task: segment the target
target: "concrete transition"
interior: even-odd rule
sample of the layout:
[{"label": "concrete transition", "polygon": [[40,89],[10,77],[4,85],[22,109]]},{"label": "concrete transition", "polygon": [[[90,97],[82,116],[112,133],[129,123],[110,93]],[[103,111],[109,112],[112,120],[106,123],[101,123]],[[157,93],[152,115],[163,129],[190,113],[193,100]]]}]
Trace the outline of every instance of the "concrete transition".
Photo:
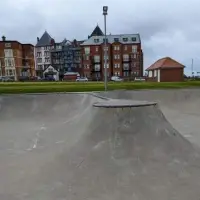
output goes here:
[{"label": "concrete transition", "polygon": [[[91,94],[60,94],[4,96],[0,97],[0,199],[5,200],[122,200],[197,200],[200,196],[200,155],[199,150],[200,142],[189,141],[184,134],[180,134],[169,122],[182,115],[187,114],[189,122],[189,116],[199,116],[197,111],[200,107],[198,102],[200,94],[198,90],[174,90],[172,91],[153,91],[131,92],[123,91],[98,94],[109,98],[100,98]],[[189,102],[196,105],[196,110],[191,106]],[[167,120],[163,114],[167,112]],[[184,104],[189,106],[184,110]],[[120,98],[130,100],[119,100]],[[183,110],[187,113],[181,114]],[[193,128],[193,133],[197,130]],[[140,100],[149,100],[149,102]]]}]

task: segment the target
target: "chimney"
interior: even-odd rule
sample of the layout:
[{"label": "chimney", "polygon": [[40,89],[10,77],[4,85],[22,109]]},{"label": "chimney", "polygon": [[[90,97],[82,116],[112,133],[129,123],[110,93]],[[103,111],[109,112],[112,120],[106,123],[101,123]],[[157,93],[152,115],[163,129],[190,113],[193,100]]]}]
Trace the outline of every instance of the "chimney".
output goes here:
[{"label": "chimney", "polygon": [[39,42],[39,37],[37,37],[37,42]]},{"label": "chimney", "polygon": [[6,37],[4,36],[2,36],[2,41],[6,41]]}]

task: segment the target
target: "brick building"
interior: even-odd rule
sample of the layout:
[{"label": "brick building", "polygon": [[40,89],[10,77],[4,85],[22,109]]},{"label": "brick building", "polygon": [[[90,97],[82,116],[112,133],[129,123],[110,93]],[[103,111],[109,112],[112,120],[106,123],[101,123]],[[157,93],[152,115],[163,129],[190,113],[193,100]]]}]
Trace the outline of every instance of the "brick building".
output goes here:
[{"label": "brick building", "polygon": [[17,41],[11,40],[6,40],[6,37],[2,36],[2,41],[0,41],[0,76],[5,76],[10,77],[18,81],[21,76],[26,77],[35,76],[35,72],[34,51],[34,46],[31,44],[23,44]]},{"label": "brick building", "polygon": [[[118,76],[129,79],[131,78],[143,76],[143,52],[142,52],[140,36],[139,34],[132,34],[110,35],[107,36],[107,44],[105,48],[104,41],[104,37],[103,33],[98,25],[89,37],[81,44],[82,48],[82,59],[83,73],[82,75],[94,80],[103,80],[104,74],[105,63],[105,59],[107,59],[107,69],[108,79],[112,76]],[[104,51],[107,51],[107,57],[104,56]]]},{"label": "brick building", "polygon": [[148,73],[147,77],[147,81],[162,82],[179,82],[184,81],[184,67],[186,67],[182,64],[169,57],[165,57],[165,58],[160,59],[154,63],[148,68],[146,70]]}]

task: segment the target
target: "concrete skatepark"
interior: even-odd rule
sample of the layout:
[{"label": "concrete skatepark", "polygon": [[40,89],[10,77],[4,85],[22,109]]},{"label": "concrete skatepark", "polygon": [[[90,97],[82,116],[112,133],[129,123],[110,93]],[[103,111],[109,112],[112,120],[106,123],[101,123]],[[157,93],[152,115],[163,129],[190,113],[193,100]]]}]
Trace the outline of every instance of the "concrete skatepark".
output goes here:
[{"label": "concrete skatepark", "polygon": [[16,95],[0,96],[0,199],[5,200],[94,200],[127,200],[131,199],[138,200],[197,200],[200,196],[200,138],[199,134],[200,112],[200,89],[186,89],[184,90],[156,90],[103,92],[94,94],[60,94]]}]

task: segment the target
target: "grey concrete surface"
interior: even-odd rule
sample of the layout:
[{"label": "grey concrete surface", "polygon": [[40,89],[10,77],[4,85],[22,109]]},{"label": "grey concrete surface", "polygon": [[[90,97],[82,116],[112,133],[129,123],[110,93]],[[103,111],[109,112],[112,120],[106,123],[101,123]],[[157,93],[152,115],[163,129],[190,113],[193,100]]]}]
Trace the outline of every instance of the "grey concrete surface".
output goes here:
[{"label": "grey concrete surface", "polygon": [[[85,94],[64,94],[4,96],[0,97],[0,199],[5,200],[95,200],[127,200],[131,199],[138,200],[197,200],[200,196],[200,157],[199,148],[189,141],[185,133],[181,134],[172,127],[168,120],[179,129],[192,132],[192,136],[196,138],[194,119],[199,120],[199,90],[174,90],[172,91],[144,91],[131,92],[123,91],[98,94],[109,98],[134,99],[138,106],[140,100],[149,101],[158,101],[161,109],[156,105],[127,108],[103,108],[93,107],[93,104],[100,105],[115,102],[115,105],[123,104],[130,105],[131,101],[108,100]],[[194,123],[190,128],[190,120]],[[162,114],[163,110],[167,118]]]},{"label": "grey concrete surface", "polygon": [[185,137],[189,140],[196,145],[200,146],[200,93],[200,89],[182,89],[178,90],[174,89],[175,90],[152,90],[130,91],[115,91],[107,93],[100,93],[106,97],[121,99],[130,99],[140,101],[153,101],[157,102],[160,108],[166,117],[169,122]]}]

